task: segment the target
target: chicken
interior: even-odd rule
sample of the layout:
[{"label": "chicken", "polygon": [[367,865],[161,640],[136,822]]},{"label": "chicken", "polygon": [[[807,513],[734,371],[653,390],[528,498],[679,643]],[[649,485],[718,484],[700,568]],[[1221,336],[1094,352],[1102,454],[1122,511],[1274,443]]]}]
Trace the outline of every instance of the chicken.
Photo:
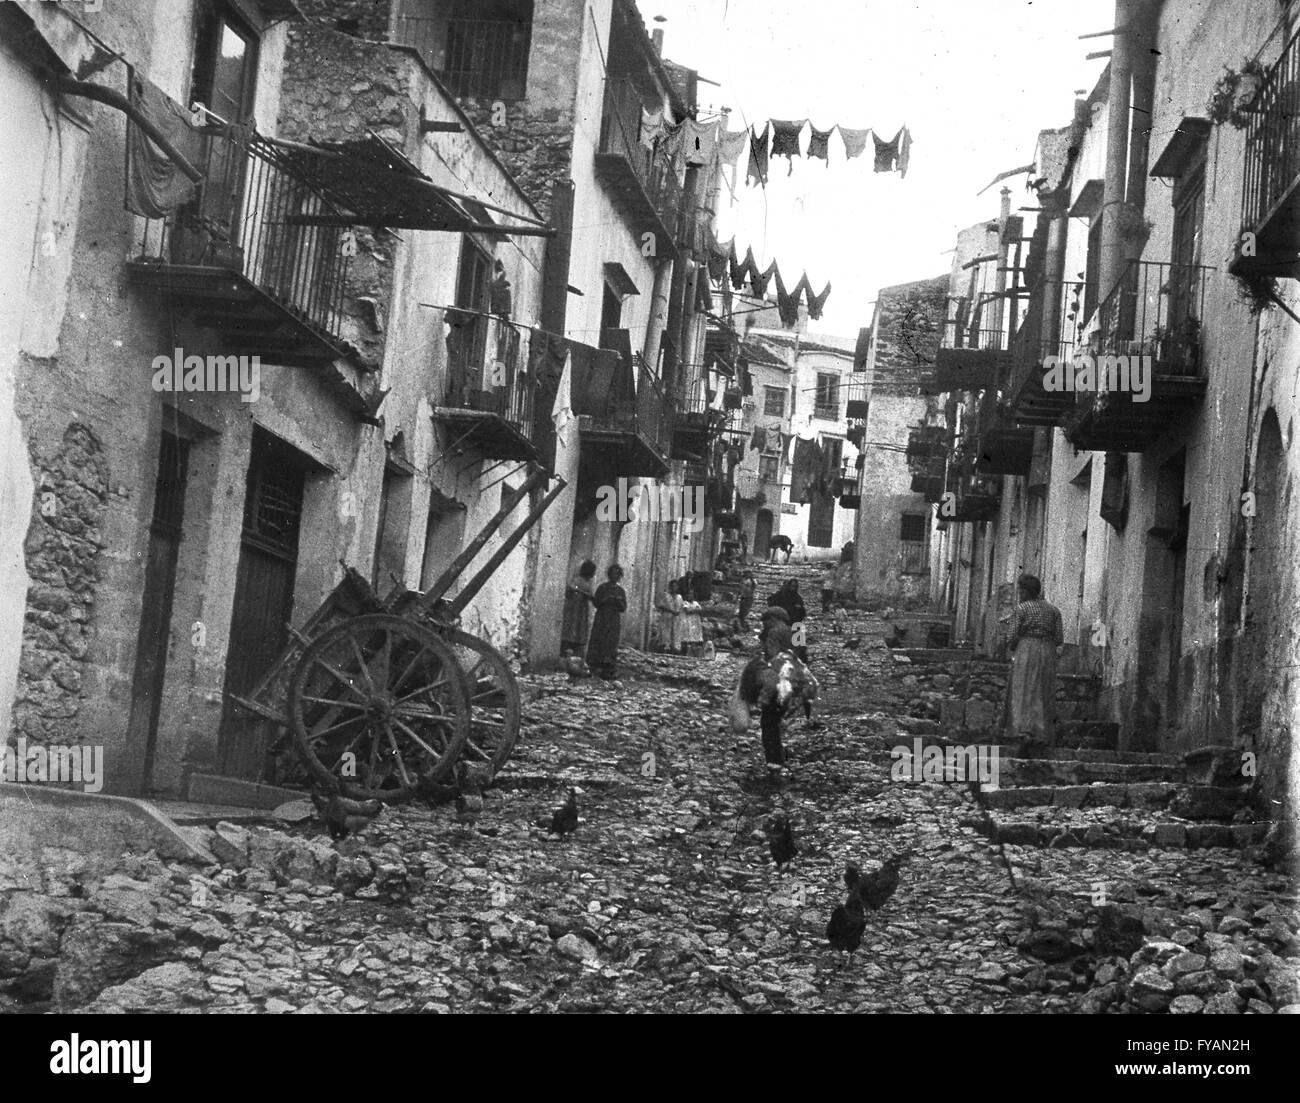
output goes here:
[{"label": "chicken", "polygon": [[463,761],[456,766],[457,784],[458,792],[455,800],[456,820],[463,828],[470,829],[476,823],[484,808],[483,789],[490,780],[490,776],[485,776],[482,768]]},{"label": "chicken", "polygon": [[[899,883],[899,870],[902,864],[911,855],[910,851],[887,858],[880,870],[866,875],[858,874],[855,885],[851,891],[860,899],[867,909],[874,911],[879,909],[892,897]],[[846,885],[850,877],[846,868]]]},{"label": "chicken", "polygon": [[551,833],[562,835],[570,833],[576,830],[579,820],[579,812],[575,788],[569,787],[567,799],[563,806],[554,812],[549,829]]},{"label": "chicken", "polygon": [[865,914],[862,899],[856,894],[850,893],[844,904],[837,906],[833,911],[827,926],[826,935],[832,949],[848,954],[849,960],[860,945],[866,926]]},{"label": "chicken", "polygon": [[856,893],[857,888],[862,876],[860,867],[851,861],[846,863],[843,879],[845,886],[849,893]]},{"label": "chicken", "polygon": [[344,796],[337,792],[326,795],[313,791],[310,798],[321,816],[332,839],[337,841],[349,835],[363,832],[384,808],[383,803],[376,799],[358,801]]},{"label": "chicken", "polygon": [[561,662],[561,667],[568,675],[570,682],[591,676],[589,668],[583,658],[571,652],[567,652]]},{"label": "chicken", "polygon": [[770,850],[774,861],[778,868],[788,864],[798,853],[795,843],[791,826],[787,816],[782,813],[777,813],[768,820],[765,828]]}]

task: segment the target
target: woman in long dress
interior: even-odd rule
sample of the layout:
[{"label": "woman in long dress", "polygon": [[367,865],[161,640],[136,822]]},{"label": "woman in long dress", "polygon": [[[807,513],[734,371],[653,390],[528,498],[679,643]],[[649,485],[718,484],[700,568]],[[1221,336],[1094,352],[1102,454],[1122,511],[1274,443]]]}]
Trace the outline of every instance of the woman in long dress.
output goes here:
[{"label": "woman in long dress", "polygon": [[682,624],[681,635],[683,648],[688,654],[698,655],[702,650],[704,640],[701,614],[703,607],[695,600],[693,591],[688,591],[684,597],[681,619]]},{"label": "woman in long dress", "polygon": [[621,618],[627,607],[627,596],[620,582],[624,570],[616,564],[607,569],[607,581],[596,590],[594,597],[595,612],[589,638],[587,653],[587,662],[593,674],[607,680],[615,677],[618,650],[621,633]]},{"label": "woman in long dress", "polygon": [[680,652],[681,642],[681,618],[683,603],[676,580],[668,581],[667,592],[658,605],[658,627],[660,643],[664,650],[670,653]]},{"label": "woman in long dress", "polygon": [[580,656],[586,647],[590,631],[591,609],[595,587],[594,579],[597,567],[593,561],[585,560],[566,589],[562,626],[561,652],[570,652]]},{"label": "woman in long dress", "polygon": [[1011,669],[1008,687],[1008,725],[1010,737],[1051,746],[1054,742],[1055,689],[1057,650],[1063,643],[1062,619],[1058,609],[1041,598],[1041,583],[1034,575],[1022,575],[1017,583],[1020,600],[1013,613],[1010,632]]}]

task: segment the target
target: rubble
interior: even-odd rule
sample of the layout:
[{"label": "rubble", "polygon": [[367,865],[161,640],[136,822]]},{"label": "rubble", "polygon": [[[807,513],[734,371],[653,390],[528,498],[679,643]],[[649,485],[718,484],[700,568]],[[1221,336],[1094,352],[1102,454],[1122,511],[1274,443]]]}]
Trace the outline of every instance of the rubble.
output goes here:
[{"label": "rubble", "polygon": [[[1205,1014],[1294,1012],[1299,1003],[1296,898],[1283,877],[1259,865],[1252,849],[1157,845],[1172,821],[1161,804],[1171,786],[1170,764],[1075,758],[1009,770],[1012,785],[1093,789],[1092,781],[1160,794],[1160,801],[1018,807],[1035,818],[998,828],[1016,886],[982,827],[997,811],[977,808],[965,784],[890,782],[888,749],[900,740],[943,738],[936,719],[911,716],[900,670],[886,655],[880,619],[854,611],[848,627],[864,646],[845,650],[810,624],[810,650],[822,687],[816,727],[788,722],[789,777],[776,785],[763,767],[756,723],[739,737],[727,725],[725,705],[745,655],[721,653],[715,661],[627,651],[615,684],[542,674],[524,676],[524,735],[471,832],[457,826],[452,806],[393,805],[360,835],[332,844],[317,821],[215,826],[204,833],[217,864],[202,867],[141,855],[105,878],[52,858],[43,870],[10,870],[0,899],[0,998],[11,1009],[271,1013],[654,1010],[747,1013],[794,1011],[1056,1012]],[[839,969],[824,939],[827,916],[842,897],[845,860],[869,867],[908,847],[916,849],[892,900],[873,914],[853,964]],[[801,853],[780,871],[772,863],[762,825],[778,808],[789,816]],[[580,790],[580,823],[574,834],[558,838],[545,829],[571,784]],[[1069,845],[1042,845],[1046,830],[1073,834]],[[1206,824],[1177,821],[1185,836]]]}]

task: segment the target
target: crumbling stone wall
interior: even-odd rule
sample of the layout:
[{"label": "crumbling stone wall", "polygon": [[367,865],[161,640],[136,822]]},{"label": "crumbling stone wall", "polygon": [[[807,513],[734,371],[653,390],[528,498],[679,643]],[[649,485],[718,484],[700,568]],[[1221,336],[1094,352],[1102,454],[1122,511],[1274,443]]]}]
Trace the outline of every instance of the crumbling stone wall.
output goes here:
[{"label": "crumbling stone wall", "polygon": [[75,422],[69,425],[58,448],[49,456],[33,455],[37,484],[33,513],[25,546],[26,565],[31,582],[26,611],[18,689],[13,712],[14,734],[35,742],[71,742],[70,729],[80,710],[84,674],[93,633],[93,617],[102,550],[104,514],[109,492],[106,460],[101,442],[87,426]]},{"label": "crumbling stone wall", "polygon": [[572,107],[535,107],[524,102],[506,103],[466,98],[458,101],[487,143],[517,181],[524,192],[546,217],[550,217],[552,189],[556,183],[569,178],[573,144],[574,118]]}]

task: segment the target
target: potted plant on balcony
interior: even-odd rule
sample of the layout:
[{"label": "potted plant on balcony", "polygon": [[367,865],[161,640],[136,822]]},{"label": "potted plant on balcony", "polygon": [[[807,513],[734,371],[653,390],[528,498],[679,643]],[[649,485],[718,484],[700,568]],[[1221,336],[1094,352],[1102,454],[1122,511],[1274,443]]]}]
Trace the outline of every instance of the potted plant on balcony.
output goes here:
[{"label": "potted plant on balcony", "polygon": [[1267,77],[1267,71],[1257,59],[1246,59],[1237,71],[1226,65],[1223,73],[1217,81],[1206,105],[1207,116],[1215,124],[1227,124],[1239,130],[1246,128],[1257,96]]}]

